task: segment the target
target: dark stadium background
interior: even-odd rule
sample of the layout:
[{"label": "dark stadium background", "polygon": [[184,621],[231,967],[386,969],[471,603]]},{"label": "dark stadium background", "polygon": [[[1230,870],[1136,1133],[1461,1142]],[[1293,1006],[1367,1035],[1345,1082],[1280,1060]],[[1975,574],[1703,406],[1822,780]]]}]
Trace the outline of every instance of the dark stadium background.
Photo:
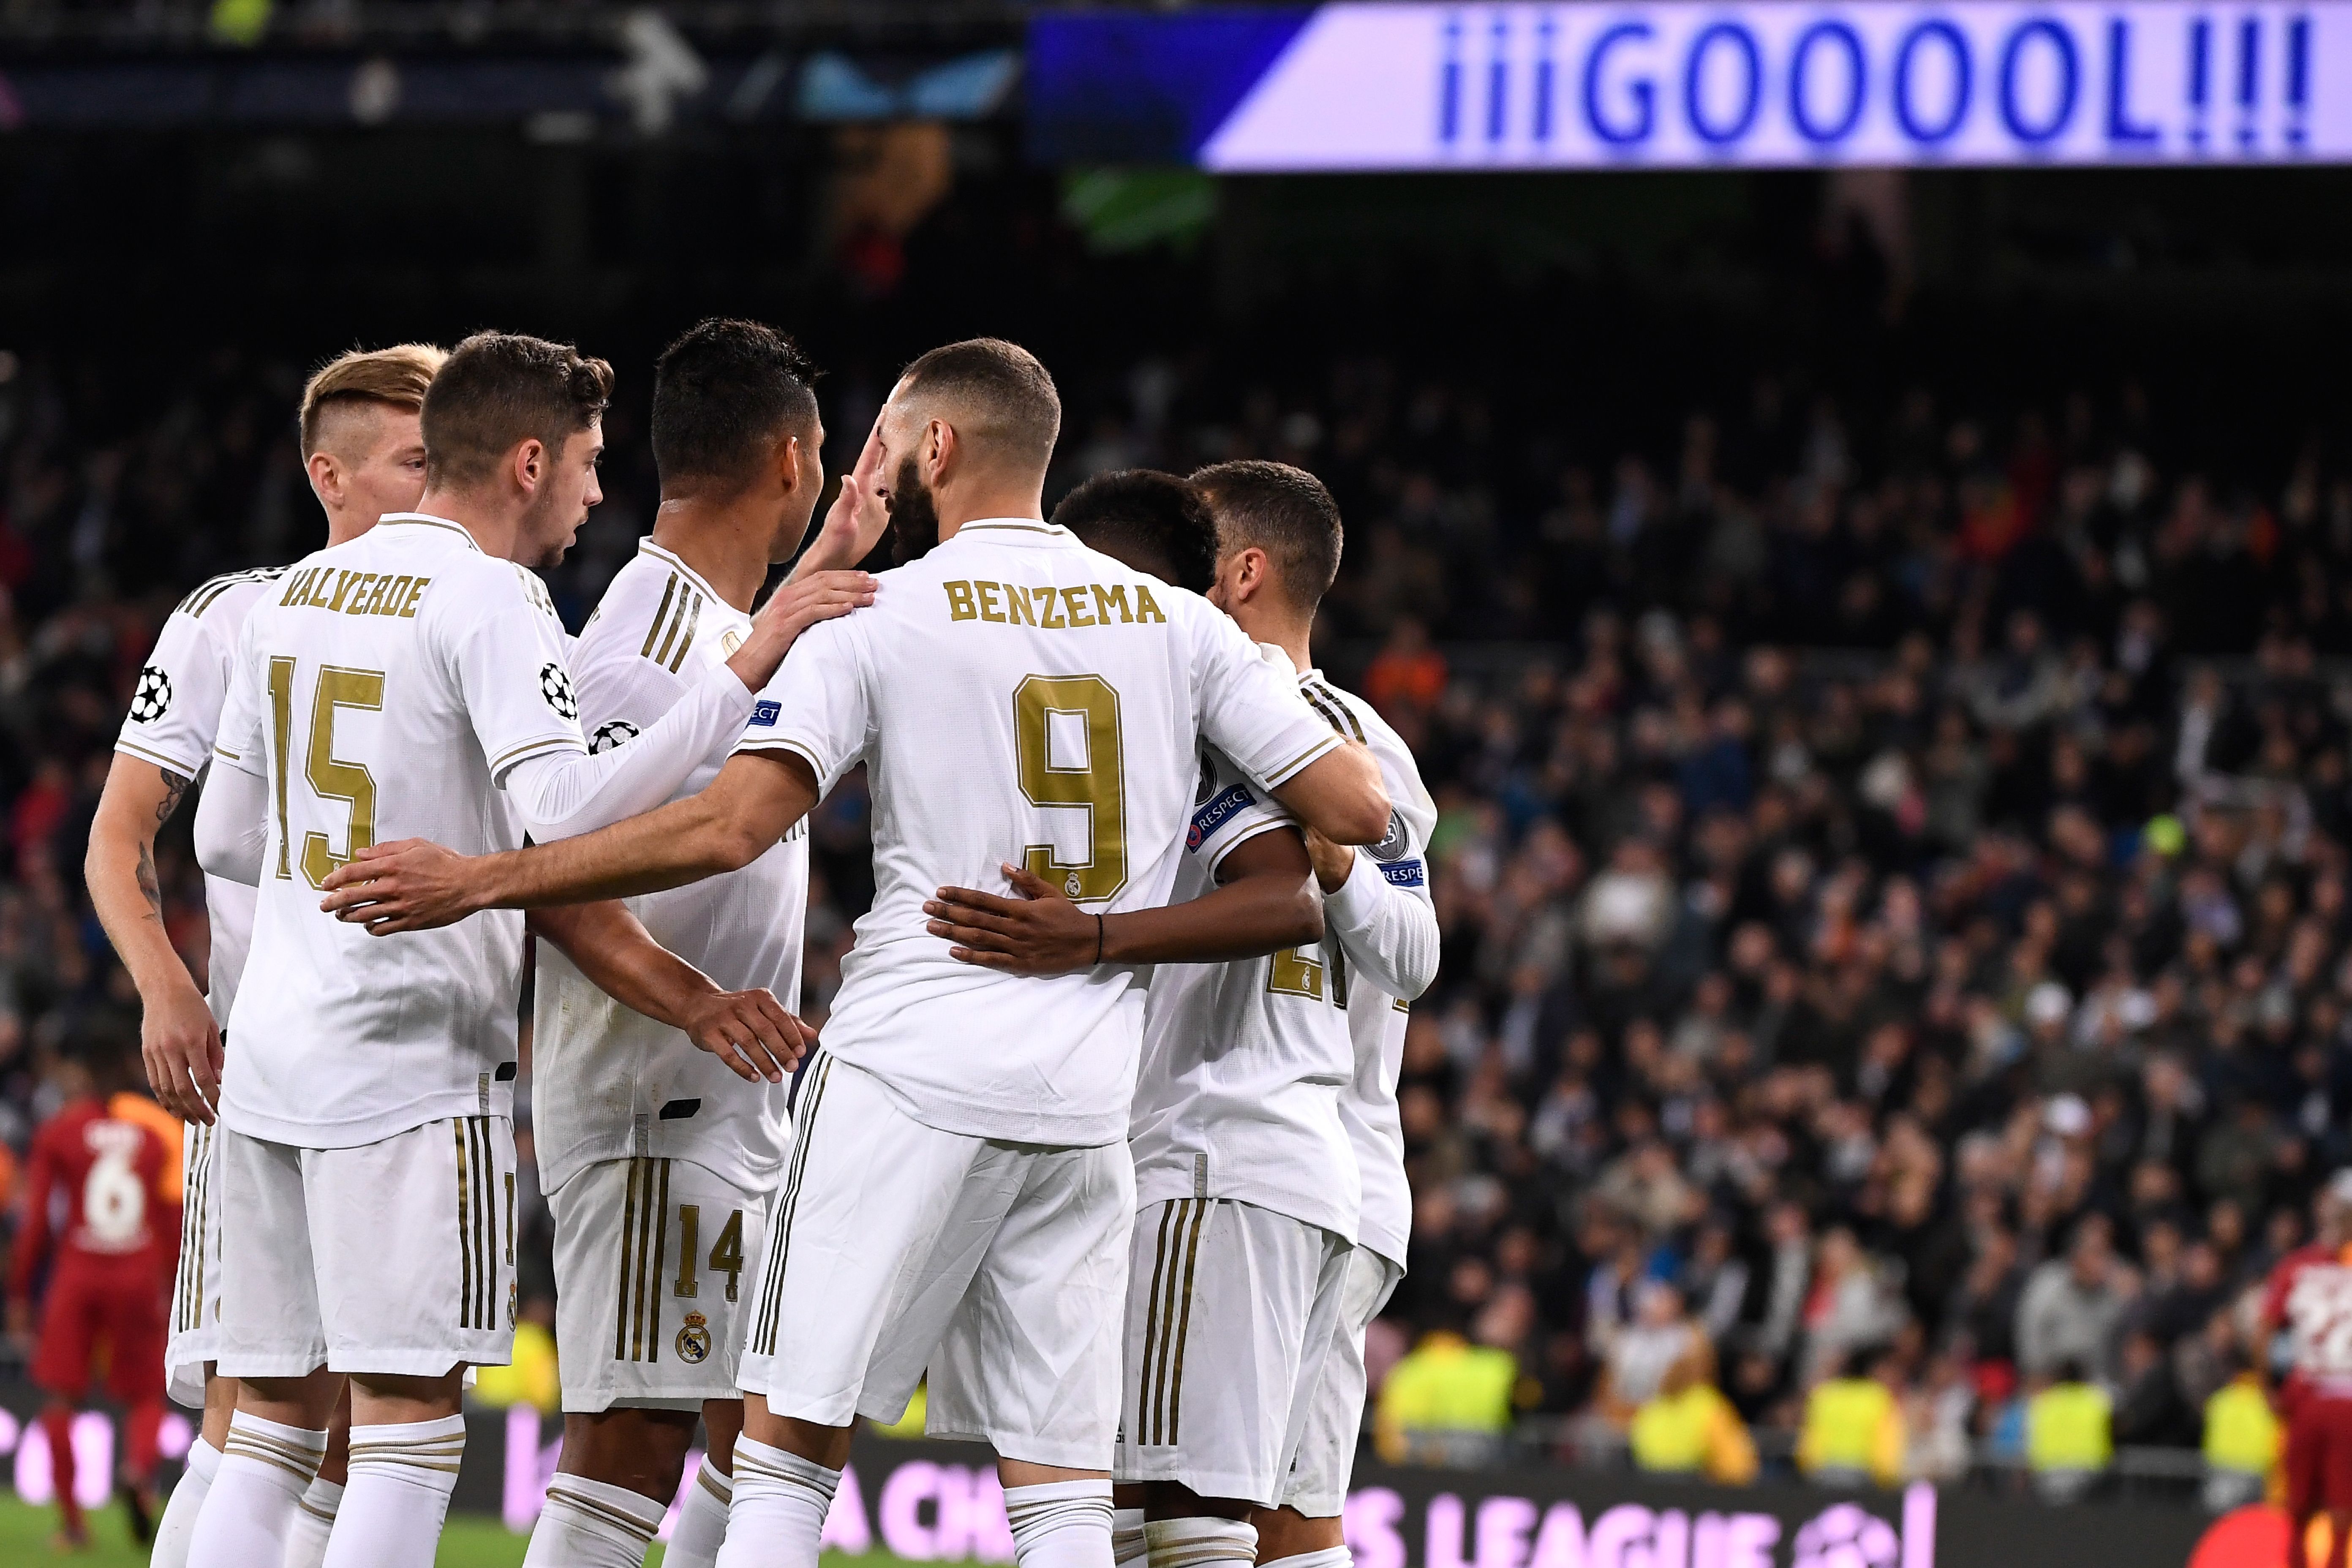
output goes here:
[{"label": "dark stadium background", "polygon": [[[374,5],[278,13],[251,48],[206,34],[203,12],[18,1],[1,11],[0,249],[0,1141],[18,1150],[47,1104],[45,1065],[78,1027],[134,1027],[135,1004],[79,889],[82,843],[131,678],[169,605],[201,577],[310,549],[319,523],[292,452],[291,402],[308,368],[339,349],[499,327],[571,339],[619,368],[604,502],[551,584],[575,626],[651,517],[643,409],[659,345],[705,313],[752,314],[798,333],[819,358],[837,469],[902,362],[939,341],[991,331],[1041,353],[1068,409],[1054,491],[1103,468],[1273,455],[1324,475],[1350,529],[1323,654],[1412,737],[1444,816],[1433,858],[1445,963],[1415,1013],[1404,1094],[1419,1207],[1412,1275],[1381,1331],[1387,1357],[1444,1328],[1517,1359],[1510,1436],[1450,1455],[1621,1467],[1602,1381],[1647,1279],[1678,1285],[1772,1471],[1785,1475],[1808,1380],[1891,1346],[1916,1431],[1948,1437],[1936,1479],[2018,1490],[2017,1390],[2074,1357],[2114,1388],[2121,1461],[2100,1495],[2195,1510],[2200,1410],[2245,1352],[2240,1298],[2300,1231],[2352,1118],[2352,170],[1932,171],[1234,177],[1037,163],[1014,89],[949,121],[887,115],[888,89],[940,63],[1019,46],[1021,5],[683,9],[672,19],[736,84],[766,52],[797,71],[828,52],[881,85],[884,118],[828,121],[786,92],[749,116],[689,95],[662,131],[562,96],[614,66],[619,14],[593,6]],[[555,96],[366,126],[252,97],[254,70],[300,82],[379,52],[416,67],[507,63]],[[819,1014],[868,884],[855,790],[822,813],[808,1005]],[[162,860],[174,928],[201,965],[205,921],[183,814]],[[2067,1271],[2070,1247],[2088,1251],[2059,1320],[2021,1327],[2020,1298]]]}]

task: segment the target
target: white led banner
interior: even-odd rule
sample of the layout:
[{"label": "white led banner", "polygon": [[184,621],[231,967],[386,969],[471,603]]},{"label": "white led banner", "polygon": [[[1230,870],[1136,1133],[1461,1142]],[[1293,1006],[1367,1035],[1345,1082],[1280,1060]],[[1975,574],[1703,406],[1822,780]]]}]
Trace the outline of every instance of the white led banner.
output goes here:
[{"label": "white led banner", "polygon": [[2352,5],[2340,0],[2207,5],[2185,0],[2042,5],[2007,0],[1714,3],[1663,0],[1651,4],[1336,4],[1293,11],[1197,11],[1161,17],[1072,16],[1033,25],[1030,97],[1042,153],[1084,156],[1090,136],[1226,172],[1717,166],[2265,163],[2352,161]]}]

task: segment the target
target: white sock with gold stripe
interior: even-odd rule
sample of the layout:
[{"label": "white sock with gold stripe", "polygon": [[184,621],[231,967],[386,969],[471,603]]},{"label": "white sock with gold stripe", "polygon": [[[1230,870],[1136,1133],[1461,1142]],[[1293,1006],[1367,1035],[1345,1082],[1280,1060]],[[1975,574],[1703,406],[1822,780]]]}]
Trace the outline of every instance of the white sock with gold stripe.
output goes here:
[{"label": "white sock with gold stripe", "polygon": [[221,1459],[189,1545],[188,1568],[245,1568],[280,1561],[292,1514],[324,1456],[327,1432],[289,1426],[240,1412],[233,1416]]},{"label": "white sock with gold stripe", "polygon": [[1107,1479],[1047,1483],[1004,1489],[1004,1504],[1020,1568],[1111,1568],[1113,1513],[1110,1481]]},{"label": "white sock with gold stripe", "polygon": [[322,1477],[314,1479],[302,1496],[291,1521],[282,1568],[320,1568],[345,1488]]},{"label": "white sock with gold stripe", "polygon": [[842,1473],[745,1436],[738,1437],[733,1458],[735,1481],[726,1540],[718,1556],[718,1568],[817,1568],[824,1525]]},{"label": "white sock with gold stripe", "polygon": [[1115,1508],[1113,1512],[1112,1539],[1114,1562],[1118,1568],[1140,1568],[1147,1557],[1146,1530],[1147,1522],[1146,1510],[1142,1509]]},{"label": "white sock with gold stripe", "polygon": [[545,1505],[533,1530],[522,1568],[641,1568],[667,1508],[628,1489],[559,1471],[550,1481]]},{"label": "white sock with gold stripe", "polygon": [[734,1486],[732,1476],[718,1469],[707,1455],[682,1506],[663,1561],[666,1568],[715,1568],[717,1556],[725,1537]]},{"label": "white sock with gold stripe", "polygon": [[1348,1546],[1342,1545],[1292,1555],[1269,1561],[1263,1568],[1352,1568],[1352,1556]]},{"label": "white sock with gold stripe", "polygon": [[324,1568],[431,1568],[465,1448],[465,1423],[461,1415],[426,1422],[353,1426],[351,1431],[349,1474],[345,1492],[324,1561]]},{"label": "white sock with gold stripe", "polygon": [[1216,1518],[1186,1518],[1150,1522],[1146,1529],[1150,1568],[1210,1568],[1213,1565],[1234,1565],[1247,1568],[1255,1561],[1257,1530],[1245,1521]]}]

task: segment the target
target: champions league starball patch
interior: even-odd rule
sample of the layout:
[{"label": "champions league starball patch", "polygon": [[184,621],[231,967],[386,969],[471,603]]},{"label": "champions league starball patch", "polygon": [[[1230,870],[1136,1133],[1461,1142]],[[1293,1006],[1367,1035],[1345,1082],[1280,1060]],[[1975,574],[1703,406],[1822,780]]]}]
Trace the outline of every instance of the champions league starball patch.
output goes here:
[{"label": "champions league starball patch", "polygon": [[540,673],[540,685],[543,698],[553,711],[565,720],[575,720],[578,715],[578,707],[568,673],[562,665],[554,661],[548,661]]},{"label": "champions league starball patch", "polygon": [[1409,832],[1401,814],[1392,809],[1383,836],[1380,841],[1367,847],[1367,852],[1377,861],[1388,862],[1399,859],[1406,854],[1410,847]]},{"label": "champions league starball patch", "polygon": [[168,712],[174,693],[167,672],[156,666],[149,665],[142,668],[128,714],[135,723],[149,724],[160,720]]},{"label": "champions league starball patch", "polygon": [[588,739],[590,754],[600,754],[637,737],[641,732],[638,727],[626,720],[613,720],[596,727]]},{"label": "champions league starball patch", "polygon": [[690,1364],[698,1364],[707,1360],[712,1350],[713,1341],[703,1314],[688,1312],[675,1340],[676,1352],[681,1360]]}]

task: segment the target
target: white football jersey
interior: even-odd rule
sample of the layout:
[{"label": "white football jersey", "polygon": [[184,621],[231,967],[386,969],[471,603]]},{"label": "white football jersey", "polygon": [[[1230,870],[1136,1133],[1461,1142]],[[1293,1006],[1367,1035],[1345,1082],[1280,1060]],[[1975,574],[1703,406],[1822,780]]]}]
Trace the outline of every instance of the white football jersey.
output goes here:
[{"label": "white football jersey", "polygon": [[[222,714],[233,658],[247,615],[287,569],[268,568],[228,574],[210,579],[184,598],[168,618],[141,674],[115,749],[184,779],[196,780],[209,765]],[[205,899],[210,933],[207,999],[215,1022],[226,1026],[252,937],[256,889],[226,879],[205,875]]]},{"label": "white football jersey", "polygon": [[1174,882],[1197,774],[1197,743],[1206,738],[1259,787],[1280,784],[1340,742],[1229,619],[1198,595],[1172,588],[1083,546],[1066,530],[1029,519],[970,522],[917,563],[880,574],[874,605],[804,632],[758,702],[739,750],[801,754],[824,791],[857,762],[868,763],[877,896],[861,920],[824,1038],[827,1053],[877,1078],[912,1119],[948,1132],[1052,1146],[1103,1145],[1124,1139],[1134,1091],[1148,966],[1110,966],[1045,979],[1011,976],[953,960],[947,942],[928,933],[922,904],[946,885],[1009,891],[1000,864],[1025,865],[1092,913],[1164,905]]},{"label": "white football jersey", "polygon": [[379,937],[320,911],[320,884],[361,846],[418,836],[469,856],[520,847],[522,818],[497,787],[512,766],[535,755],[585,752],[566,662],[566,636],[538,578],[525,568],[488,555],[453,521],[396,513],[365,535],[299,562],[249,613],[233,672],[215,756],[265,781],[271,806],[249,967],[268,983],[242,986],[230,1024],[236,1044],[223,1080],[222,1121],[247,1136],[310,1148],[368,1144],[434,1119],[512,1113],[523,919],[520,910],[483,911],[445,929]]},{"label": "white football jersey", "polygon": [[[532,1089],[534,1142],[544,1187],[555,1191],[587,1163],[637,1157],[688,1159],[745,1188],[766,1188],[781,1163],[787,1087],[747,1083],[683,1035],[612,1000],[543,939],[536,948]],[[677,556],[647,539],[613,580],[573,647],[572,665],[589,746],[596,753],[634,741],[741,644],[751,625]],[[789,1009],[797,1011],[809,879],[807,826],[803,821],[748,867],[678,889],[625,900],[655,938],[729,990],[767,988]],[[681,798],[706,787],[726,758],[721,753],[698,766],[677,794]]]},{"label": "white football jersey", "polygon": [[[1359,1202],[1356,1159],[1339,1113],[1339,1090],[1352,1077],[1354,1050],[1345,1010],[1345,966],[1320,944],[1235,962],[1157,965],[1149,991],[1141,1061],[1129,1134],[1139,1205],[1182,1198],[1232,1199],[1271,1210],[1355,1239]],[[1204,746],[1195,807],[1171,901],[1190,901],[1213,889],[1215,868],[1231,849],[1258,834],[1289,826],[1293,820],[1213,751]],[[1296,679],[1286,656],[1271,647],[1269,664],[1285,679]]]},{"label": "white football jersey", "polygon": [[[1359,1243],[1403,1268],[1411,1231],[1412,1199],[1403,1163],[1404,1146],[1396,1096],[1409,1011],[1408,1003],[1380,992],[1358,973],[1348,982],[1345,1005],[1355,1048],[1353,1071],[1339,1098],[1339,1111],[1357,1157],[1361,1193]],[[1392,808],[1389,828],[1380,844],[1361,847],[1354,875],[1365,875],[1367,856],[1390,886],[1430,900],[1426,855],[1437,814],[1409,747],[1363,699],[1330,685],[1316,669],[1302,677],[1301,689],[1313,704],[1351,739],[1364,741],[1379,763]]]}]

